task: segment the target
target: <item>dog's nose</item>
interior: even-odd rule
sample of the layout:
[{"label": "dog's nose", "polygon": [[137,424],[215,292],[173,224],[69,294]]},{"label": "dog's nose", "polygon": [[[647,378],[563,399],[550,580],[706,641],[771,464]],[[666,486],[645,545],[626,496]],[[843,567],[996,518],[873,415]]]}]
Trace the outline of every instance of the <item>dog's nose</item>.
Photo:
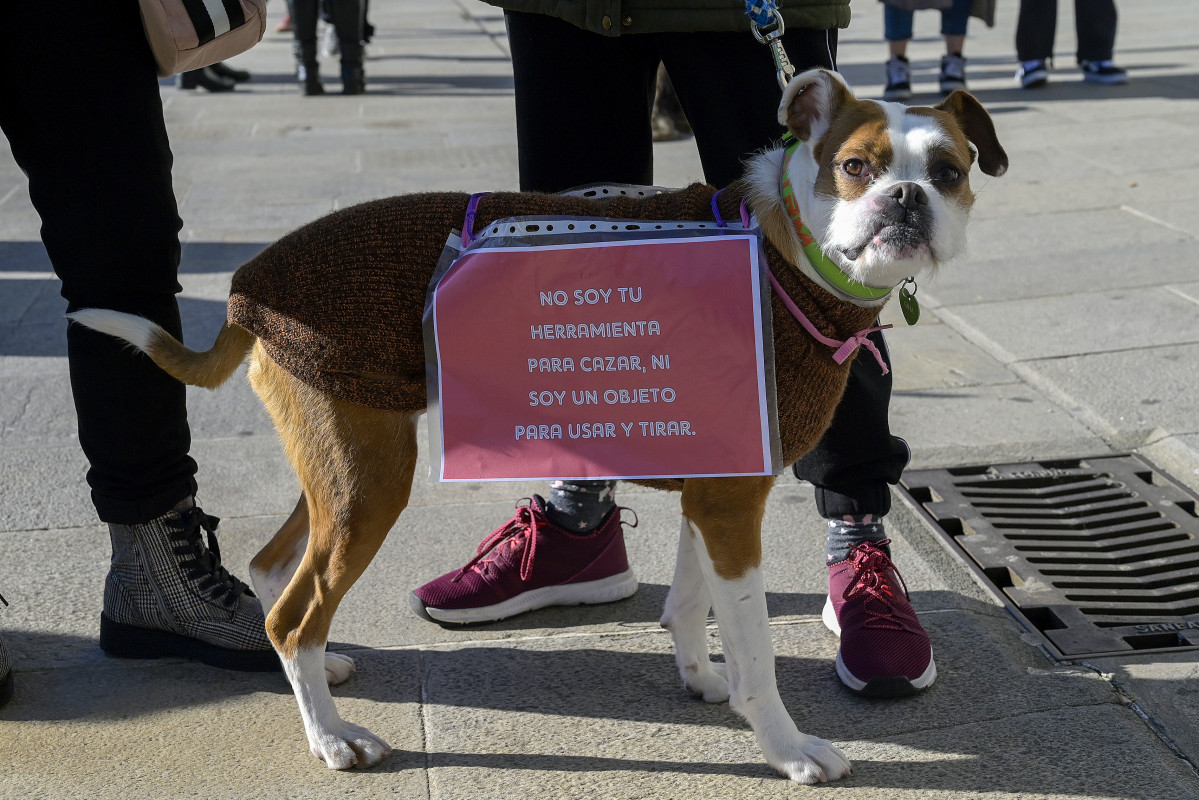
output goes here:
[{"label": "dog's nose", "polygon": [[929,201],[926,192],[919,184],[912,182],[903,182],[895,185],[890,191],[890,195],[902,207],[909,210],[920,205],[927,205]]}]

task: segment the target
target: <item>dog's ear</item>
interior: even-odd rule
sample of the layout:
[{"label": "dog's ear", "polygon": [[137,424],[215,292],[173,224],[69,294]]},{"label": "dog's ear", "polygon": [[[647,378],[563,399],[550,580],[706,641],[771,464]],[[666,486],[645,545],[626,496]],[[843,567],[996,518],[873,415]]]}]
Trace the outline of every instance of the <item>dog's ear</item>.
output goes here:
[{"label": "dog's ear", "polygon": [[778,113],[778,121],[787,127],[796,138],[804,142],[817,141],[827,129],[832,118],[845,103],[854,101],[854,96],[842,77],[837,73],[822,69],[813,69],[796,76],[788,84],[783,94]]},{"label": "dog's ear", "polygon": [[1007,155],[999,142],[992,119],[980,103],[970,94],[961,90],[956,90],[934,108],[952,115],[967,138],[977,149],[980,169],[985,173],[992,176],[1001,176],[1006,172],[1009,164]]}]

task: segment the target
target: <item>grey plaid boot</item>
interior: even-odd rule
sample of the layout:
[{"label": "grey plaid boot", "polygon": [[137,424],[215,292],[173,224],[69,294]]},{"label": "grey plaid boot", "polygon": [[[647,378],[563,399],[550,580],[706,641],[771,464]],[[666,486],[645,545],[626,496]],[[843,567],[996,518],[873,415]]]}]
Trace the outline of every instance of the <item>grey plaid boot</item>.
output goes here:
[{"label": "grey plaid boot", "polygon": [[[189,498],[167,514],[147,523],[132,526],[111,524],[112,562],[106,582],[100,637],[101,648],[110,655],[129,658],[188,657],[216,667],[252,671],[280,670],[280,664],[266,634],[262,606],[247,585],[230,574],[221,564],[215,532],[219,519],[206,514]],[[201,530],[207,531],[207,548],[201,538]]]}]

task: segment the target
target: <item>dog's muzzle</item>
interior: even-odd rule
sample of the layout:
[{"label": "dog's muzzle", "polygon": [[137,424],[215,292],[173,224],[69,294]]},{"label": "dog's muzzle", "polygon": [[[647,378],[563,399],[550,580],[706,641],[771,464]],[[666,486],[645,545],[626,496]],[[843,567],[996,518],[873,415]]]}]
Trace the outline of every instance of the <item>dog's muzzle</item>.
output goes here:
[{"label": "dog's muzzle", "polygon": [[918,183],[907,181],[897,183],[880,193],[873,202],[870,212],[873,219],[869,239],[841,251],[849,260],[856,260],[868,247],[883,248],[891,251],[895,258],[904,258],[929,248],[933,226],[933,218],[927,191]]}]

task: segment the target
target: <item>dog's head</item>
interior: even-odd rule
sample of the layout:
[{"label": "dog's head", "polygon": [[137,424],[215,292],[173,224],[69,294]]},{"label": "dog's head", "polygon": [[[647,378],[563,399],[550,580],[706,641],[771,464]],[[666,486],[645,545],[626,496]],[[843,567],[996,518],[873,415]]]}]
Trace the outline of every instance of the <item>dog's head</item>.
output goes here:
[{"label": "dog's head", "polygon": [[1007,171],[1008,158],[997,138],[992,120],[974,96],[957,90],[935,107],[909,107],[896,103],[858,100],[838,74],[814,69],[792,79],[784,92],[778,118],[802,144],[786,166],[802,218],[824,251],[849,277],[870,287],[891,287],[910,276],[960,255],[964,250],[966,220],[974,201],[968,174],[976,159],[982,172],[996,177]]}]

